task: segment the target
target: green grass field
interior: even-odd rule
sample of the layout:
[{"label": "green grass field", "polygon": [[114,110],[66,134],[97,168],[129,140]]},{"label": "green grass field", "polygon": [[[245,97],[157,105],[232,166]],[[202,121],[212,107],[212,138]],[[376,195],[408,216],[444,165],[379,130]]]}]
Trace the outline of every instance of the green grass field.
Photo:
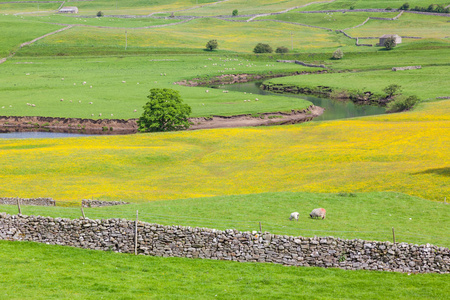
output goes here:
[{"label": "green grass field", "polygon": [[[436,97],[450,96],[447,79],[450,74],[448,58],[450,47],[448,17],[405,13],[396,21],[371,20],[363,26],[345,31],[355,37],[379,36],[388,33],[423,37],[419,39],[405,39],[390,52],[378,47],[355,47],[355,41],[337,32],[272,21],[279,20],[343,30],[358,25],[368,17],[394,17],[398,12],[380,13],[354,12],[326,14],[302,14],[297,11],[399,7],[406,1],[370,0],[339,0],[313,4],[305,0],[268,1],[160,0],[156,1],[130,0],[122,1],[98,0],[67,2],[66,6],[78,6],[79,14],[74,16],[54,14],[60,3],[0,3],[0,59],[9,57],[0,67],[0,116],[47,116],[93,118],[138,118],[151,88],[175,88],[192,108],[193,116],[230,115],[303,109],[309,102],[287,97],[258,95],[259,101],[243,102],[256,96],[237,92],[224,93],[219,89],[173,85],[177,81],[241,73],[260,74],[318,70],[293,64],[277,63],[278,58],[324,64],[333,73],[271,79],[270,82],[306,86],[330,86],[337,89],[381,91],[392,82],[401,85],[405,95],[418,95],[422,102],[410,112],[276,127],[223,129],[116,136],[101,136],[59,139],[0,139],[0,197],[52,197],[59,202],[58,208],[22,206],[23,214],[76,218],[80,217],[79,203],[82,198],[132,201],[132,205],[84,210],[89,218],[134,218],[137,209],[142,221],[223,229],[258,230],[260,221],[264,230],[274,233],[310,236],[330,235],[350,239],[391,240],[391,227],[395,228],[397,241],[449,247],[449,206],[441,202],[449,198],[450,100],[437,101]],[[446,299],[449,293],[448,274],[407,274],[329,269],[284,267],[279,265],[135,256],[29,243],[0,241],[0,298],[11,299],[290,299]],[[289,48],[290,54],[254,55],[251,50],[260,42]],[[254,22],[232,22],[214,18],[219,15],[228,16],[237,8],[239,15],[235,20],[248,20],[251,16],[297,8],[287,13],[256,18]],[[314,207],[325,207],[328,211],[326,220],[310,220],[307,215]],[[20,44],[62,28],[69,24],[76,26],[21,48]],[[99,10],[108,15],[138,15],[147,17],[135,19],[107,17],[94,18]],[[391,67],[422,65],[422,70],[391,72]],[[212,38],[220,43],[217,51],[205,52],[205,45]],[[201,18],[178,24],[181,20],[169,18],[172,12],[177,16],[196,16]],[[344,51],[344,59],[332,60],[330,56],[338,47]],[[288,217],[293,210],[302,213],[299,222],[289,222]],[[429,0],[412,0],[410,6],[429,6]],[[17,207],[2,205],[0,210],[15,214]],[[432,3],[448,6],[448,2],[439,0]],[[375,45],[377,39],[359,41]],[[167,19],[150,18],[149,14]]]},{"label": "green grass field", "polygon": [[32,243],[0,241],[0,258],[3,262],[7,261],[7,267],[0,268],[0,297],[8,299],[182,299],[365,299],[384,299],[388,298],[403,299],[444,299],[450,291],[448,283],[449,275],[429,274],[406,274],[386,272],[348,271],[337,269],[307,268],[286,267],[272,264],[242,263],[208,260],[135,256],[110,252],[111,253]]}]

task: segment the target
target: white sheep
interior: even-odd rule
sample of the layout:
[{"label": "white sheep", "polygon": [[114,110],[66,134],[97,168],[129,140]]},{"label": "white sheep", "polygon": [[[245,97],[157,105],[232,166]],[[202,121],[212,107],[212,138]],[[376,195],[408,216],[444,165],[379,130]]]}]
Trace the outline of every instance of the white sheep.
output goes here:
[{"label": "white sheep", "polygon": [[137,112],[137,109],[134,109],[134,112]]},{"label": "white sheep", "polygon": [[323,219],[325,219],[326,215],[326,210],[323,208],[316,208],[315,210],[314,208],[310,214],[310,217],[313,218],[319,218],[319,217]]},{"label": "white sheep", "polygon": [[299,213],[297,212],[292,212],[289,218],[289,220],[293,220],[294,219],[298,221],[299,217]]},{"label": "white sheep", "polygon": [[206,93],[209,93],[209,90],[205,90]]}]

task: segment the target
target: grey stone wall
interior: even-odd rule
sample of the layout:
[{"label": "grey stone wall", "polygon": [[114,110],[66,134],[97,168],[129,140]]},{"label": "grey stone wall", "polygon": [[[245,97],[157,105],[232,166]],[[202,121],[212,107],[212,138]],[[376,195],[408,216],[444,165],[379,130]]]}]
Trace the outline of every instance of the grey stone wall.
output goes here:
[{"label": "grey stone wall", "polygon": [[[224,231],[212,229],[162,225],[138,222],[137,235],[137,254],[170,257],[199,258],[245,262],[266,262],[294,266],[333,267],[354,270],[358,269],[426,273],[450,273],[450,249],[427,244],[419,245],[359,240],[347,240],[331,237],[318,237],[310,238],[271,234],[266,232],[260,235],[256,232],[242,232],[230,229]],[[36,216],[12,215],[0,212],[0,239],[15,241],[31,241],[99,250],[112,250],[117,252],[134,253],[135,222],[123,219],[92,220],[88,219],[67,219]]]},{"label": "grey stone wall", "polygon": [[326,68],[326,66],[322,64],[318,65],[313,64],[305,63],[301,61],[295,60],[277,60],[277,62],[288,63],[293,63],[308,67],[315,67],[322,68]]},{"label": "grey stone wall", "polygon": [[27,198],[7,197],[0,197],[0,204],[11,205],[17,205],[17,201],[19,200],[20,201],[20,205],[41,206],[55,206],[56,204],[55,200],[51,198]]},{"label": "grey stone wall", "polygon": [[392,70],[393,71],[411,70],[416,69],[421,69],[421,66],[408,66],[404,67],[393,67]]},{"label": "grey stone wall", "polygon": [[129,202],[119,201],[106,201],[96,200],[82,199],[82,207],[98,207],[109,206],[122,205],[129,204]]}]

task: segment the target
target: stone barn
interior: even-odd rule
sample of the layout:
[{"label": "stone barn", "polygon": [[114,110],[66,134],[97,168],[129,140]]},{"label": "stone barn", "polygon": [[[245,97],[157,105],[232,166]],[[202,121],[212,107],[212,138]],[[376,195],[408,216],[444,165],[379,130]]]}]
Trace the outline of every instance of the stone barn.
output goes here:
[{"label": "stone barn", "polygon": [[395,34],[385,34],[379,38],[379,46],[384,46],[385,41],[389,38],[392,37],[395,39],[396,44],[398,44],[402,43],[402,39],[399,35]]},{"label": "stone barn", "polygon": [[78,8],[76,7],[64,7],[58,10],[59,13],[70,13],[77,14],[78,12]]}]

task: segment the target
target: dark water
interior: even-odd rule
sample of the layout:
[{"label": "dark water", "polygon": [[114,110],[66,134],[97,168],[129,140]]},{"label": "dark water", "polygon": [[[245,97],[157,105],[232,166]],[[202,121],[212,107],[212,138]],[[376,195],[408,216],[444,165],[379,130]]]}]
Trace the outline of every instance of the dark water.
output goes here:
[{"label": "dark water", "polygon": [[220,88],[228,90],[264,95],[276,95],[282,97],[291,97],[308,100],[317,106],[323,107],[325,110],[322,115],[313,119],[314,121],[333,120],[372,115],[385,114],[385,108],[371,105],[358,105],[350,101],[341,101],[298,94],[278,94],[263,90],[259,88],[262,82],[250,82],[248,83],[237,84],[222,86]]}]

